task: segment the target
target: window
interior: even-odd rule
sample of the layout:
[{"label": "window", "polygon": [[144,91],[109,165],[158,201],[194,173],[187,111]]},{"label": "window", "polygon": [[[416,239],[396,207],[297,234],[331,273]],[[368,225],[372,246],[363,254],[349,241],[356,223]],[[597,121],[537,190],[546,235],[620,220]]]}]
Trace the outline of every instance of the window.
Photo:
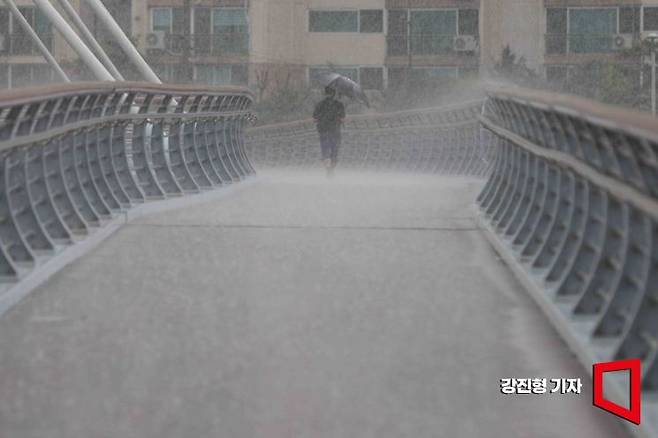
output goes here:
[{"label": "window", "polygon": [[479,35],[479,10],[475,9],[464,9],[459,11],[459,35]]},{"label": "window", "polygon": [[421,55],[442,54],[453,50],[453,38],[457,33],[457,10],[423,10],[421,11],[411,11],[411,49],[413,54]]},{"label": "window", "polygon": [[406,67],[388,67],[388,88],[397,88],[404,84],[406,79]]},{"label": "window", "polygon": [[248,31],[247,12],[245,8],[214,8],[212,12],[213,54],[219,54],[227,53],[238,54],[244,54],[248,53],[249,37]]},{"label": "window", "polygon": [[361,67],[359,73],[359,83],[364,90],[382,90],[384,87],[383,72],[383,68],[379,67]]},{"label": "window", "polygon": [[546,78],[549,83],[553,85],[563,86],[567,83],[567,78],[568,66],[560,65],[547,65],[546,68]]},{"label": "window", "polygon": [[[50,68],[47,64],[14,64],[9,66],[9,69],[5,72],[10,73],[4,80],[5,83],[10,82],[10,88],[17,88],[31,86],[43,85],[52,82],[52,72]],[[10,78],[10,81],[6,80]]]},{"label": "window", "polygon": [[9,66],[6,64],[0,64],[0,89],[5,89],[9,87]]},{"label": "window", "polygon": [[155,72],[164,83],[188,83],[191,78],[191,65],[181,64],[157,64],[152,66]]},{"label": "window", "polygon": [[[6,9],[2,8],[0,12],[0,33],[5,34],[5,51],[15,55],[35,55],[39,53],[34,45],[30,36],[25,32],[23,28]],[[52,29],[50,23],[42,13],[33,7],[19,7],[19,10],[26,20],[38,35],[47,48],[52,49]]]},{"label": "window", "polygon": [[197,65],[195,68],[195,82],[213,86],[234,85],[246,85],[248,81],[247,69],[247,65],[243,64],[234,64],[232,65]]},{"label": "window", "polygon": [[309,16],[309,32],[358,32],[359,26],[358,11],[354,10],[355,11],[310,11]]},{"label": "window", "polygon": [[234,85],[248,85],[248,66],[245,64],[234,64],[231,68],[231,83]]},{"label": "window", "polygon": [[383,10],[360,10],[360,33],[383,33]]},{"label": "window", "polygon": [[408,10],[392,9],[388,11],[388,24],[387,47],[387,54],[391,56],[397,56],[406,55],[408,50],[408,37],[407,32]]},{"label": "window", "polygon": [[[6,54],[9,50],[9,42],[10,24],[9,11],[5,8],[0,8],[0,38],[2,38],[4,43],[4,47],[0,47],[0,54]],[[0,88],[6,88],[7,84],[3,86],[3,80],[2,71],[0,71]],[[4,66],[0,67],[0,68],[4,68]]]},{"label": "window", "polygon": [[626,34],[640,33],[640,7],[621,7],[619,10],[619,33]]},{"label": "window", "polygon": [[[437,55],[452,52],[455,35],[468,35],[475,36],[479,35],[479,9],[433,9],[421,10],[391,9],[388,13],[387,53],[391,56],[407,55],[410,48],[414,55]],[[408,34],[411,34],[411,41],[408,41]]]},{"label": "window", "polygon": [[456,79],[458,76],[458,68],[450,66],[438,66],[436,67],[413,67],[411,71],[411,75],[412,79],[421,80],[451,79]]},{"label": "window", "polygon": [[564,54],[567,50],[567,8],[549,8],[547,10],[546,21],[547,19],[546,26],[547,31],[546,38],[546,53],[550,55],[553,54]]},{"label": "window", "polygon": [[214,86],[228,85],[231,84],[231,70],[230,66],[204,65],[197,65],[196,70],[195,81],[204,84]]},{"label": "window", "polygon": [[309,32],[320,32],[379,33],[383,32],[383,10],[360,10],[324,11],[315,11],[311,10],[309,13]]},{"label": "window", "polygon": [[598,8],[576,9],[569,9],[569,51],[575,53],[589,53],[606,52],[612,50],[613,35],[617,33],[618,8]]},{"label": "window", "polygon": [[151,30],[155,32],[158,31],[163,31],[171,34],[173,27],[173,17],[172,8],[151,8]]},{"label": "window", "polygon": [[643,11],[644,15],[643,20],[643,31],[658,31],[658,7],[644,7]]}]

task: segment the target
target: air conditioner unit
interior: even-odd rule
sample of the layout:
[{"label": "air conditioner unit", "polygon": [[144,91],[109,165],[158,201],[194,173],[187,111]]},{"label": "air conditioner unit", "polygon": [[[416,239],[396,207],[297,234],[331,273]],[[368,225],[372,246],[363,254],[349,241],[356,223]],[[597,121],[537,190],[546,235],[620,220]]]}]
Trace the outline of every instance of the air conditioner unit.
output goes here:
[{"label": "air conditioner unit", "polygon": [[613,42],[612,46],[614,50],[621,50],[633,48],[634,38],[633,34],[618,34],[613,36]]},{"label": "air conditioner unit", "polygon": [[148,49],[153,49],[166,50],[166,33],[163,31],[154,31],[154,32],[147,34],[145,40],[147,50]]},{"label": "air conditioner unit", "polygon": [[460,52],[468,52],[475,51],[479,45],[475,36],[456,36],[453,40],[453,47],[455,51]]}]

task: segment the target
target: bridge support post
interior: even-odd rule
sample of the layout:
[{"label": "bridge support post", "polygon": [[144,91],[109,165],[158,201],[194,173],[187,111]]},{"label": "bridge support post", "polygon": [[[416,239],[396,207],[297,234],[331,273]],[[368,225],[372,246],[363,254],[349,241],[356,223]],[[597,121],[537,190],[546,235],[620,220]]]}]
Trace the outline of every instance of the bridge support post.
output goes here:
[{"label": "bridge support post", "polygon": [[96,78],[101,81],[114,81],[115,79],[85,44],[48,0],[33,0],[38,8],[43,12],[76,52],[80,58],[90,69]]},{"label": "bridge support post", "polygon": [[54,70],[61,80],[65,82],[70,82],[70,80],[66,74],[61,68],[59,64],[49,50],[41,40],[37,34],[27,21],[23,15],[21,14],[13,0],[2,0],[6,4],[13,16],[18,22],[23,29],[30,37],[53,70]]}]

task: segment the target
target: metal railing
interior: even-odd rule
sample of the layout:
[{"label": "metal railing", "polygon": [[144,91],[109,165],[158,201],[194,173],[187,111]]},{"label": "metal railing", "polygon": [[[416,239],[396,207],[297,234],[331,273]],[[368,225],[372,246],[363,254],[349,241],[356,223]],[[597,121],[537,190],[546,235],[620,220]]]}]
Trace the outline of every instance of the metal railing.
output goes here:
[{"label": "metal railing", "polygon": [[[586,367],[591,370],[592,363],[631,358],[642,359],[643,417],[642,436],[658,436],[658,241],[658,125],[655,119],[643,114],[615,108],[577,98],[539,92],[498,89],[489,92],[484,115],[480,118],[488,138],[499,146],[494,169],[479,201],[482,222],[497,249],[509,263]],[[629,393],[625,385],[614,384],[609,390],[622,398]]]},{"label": "metal railing", "polygon": [[[482,104],[479,100],[452,106],[370,115],[348,116],[343,128],[339,157],[341,167],[380,170],[394,170],[418,172],[485,176],[490,167],[493,147],[480,141],[478,119]],[[294,122],[263,126],[247,130],[246,139],[247,153],[257,167],[312,167],[321,165],[319,140],[315,124],[312,119]]]},{"label": "metal railing", "polygon": [[242,131],[253,98],[247,89],[226,87],[215,89],[136,83],[78,83],[6,92],[0,94],[0,260],[0,281],[16,281],[28,274],[43,257],[53,257],[62,246],[71,245],[137,204],[194,193],[239,181],[254,172],[243,150]]}]

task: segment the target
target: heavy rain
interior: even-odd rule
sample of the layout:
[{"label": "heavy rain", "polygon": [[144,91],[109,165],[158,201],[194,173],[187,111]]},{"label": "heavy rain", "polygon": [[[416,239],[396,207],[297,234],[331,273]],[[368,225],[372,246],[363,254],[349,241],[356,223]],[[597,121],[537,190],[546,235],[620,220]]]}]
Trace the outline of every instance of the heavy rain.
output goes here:
[{"label": "heavy rain", "polygon": [[170,438],[627,437],[658,437],[658,125],[656,121],[656,52],[658,48],[658,0],[0,0],[0,438]]}]

